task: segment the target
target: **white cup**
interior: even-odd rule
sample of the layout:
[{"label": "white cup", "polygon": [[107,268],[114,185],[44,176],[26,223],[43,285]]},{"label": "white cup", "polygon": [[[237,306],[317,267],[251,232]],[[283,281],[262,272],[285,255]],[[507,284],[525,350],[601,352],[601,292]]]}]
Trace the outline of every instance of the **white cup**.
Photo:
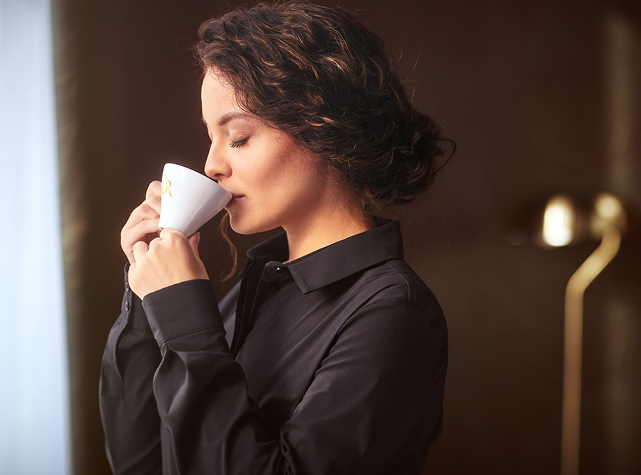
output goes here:
[{"label": "white cup", "polygon": [[203,225],[221,211],[233,196],[214,181],[203,175],[188,168],[167,162],[163,169],[161,203],[161,211],[159,223],[159,229],[170,227],[180,231],[189,236],[194,233]]}]

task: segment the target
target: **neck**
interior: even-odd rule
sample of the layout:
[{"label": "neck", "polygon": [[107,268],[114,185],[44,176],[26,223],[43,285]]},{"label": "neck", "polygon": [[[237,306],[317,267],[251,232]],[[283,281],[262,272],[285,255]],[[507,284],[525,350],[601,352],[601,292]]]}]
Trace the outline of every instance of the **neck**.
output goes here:
[{"label": "neck", "polygon": [[366,216],[354,207],[340,206],[329,208],[303,222],[299,222],[289,226],[283,226],[287,234],[289,250],[289,258],[287,262],[297,259],[329,245],[375,227],[374,219],[370,216]]}]

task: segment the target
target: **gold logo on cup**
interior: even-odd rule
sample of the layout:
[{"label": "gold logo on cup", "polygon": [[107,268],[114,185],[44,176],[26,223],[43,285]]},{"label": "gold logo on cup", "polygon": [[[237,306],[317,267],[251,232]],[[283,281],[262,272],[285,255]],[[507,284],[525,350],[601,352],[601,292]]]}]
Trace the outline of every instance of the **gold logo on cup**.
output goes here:
[{"label": "gold logo on cup", "polygon": [[161,190],[162,194],[166,194],[168,192],[171,198],[173,196],[170,189],[171,185],[171,181],[168,179],[166,175],[163,175],[162,180],[162,185]]}]

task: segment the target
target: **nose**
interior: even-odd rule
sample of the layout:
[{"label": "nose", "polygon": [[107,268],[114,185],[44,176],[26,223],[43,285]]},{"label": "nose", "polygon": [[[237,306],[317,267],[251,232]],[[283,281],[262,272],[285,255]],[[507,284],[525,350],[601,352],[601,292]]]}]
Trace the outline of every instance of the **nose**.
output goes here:
[{"label": "nose", "polygon": [[224,152],[220,147],[218,147],[214,140],[210,147],[204,169],[206,175],[220,183],[221,179],[228,178],[231,174],[231,168],[229,163],[226,159]]}]

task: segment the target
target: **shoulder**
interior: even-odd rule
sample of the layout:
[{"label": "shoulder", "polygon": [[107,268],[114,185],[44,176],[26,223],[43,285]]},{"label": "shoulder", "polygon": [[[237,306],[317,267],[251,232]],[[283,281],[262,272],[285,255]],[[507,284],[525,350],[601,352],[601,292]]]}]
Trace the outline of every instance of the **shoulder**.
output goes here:
[{"label": "shoulder", "polygon": [[366,305],[395,305],[399,311],[415,311],[419,313],[442,314],[441,308],[436,297],[431,290],[403,259],[392,259],[365,270],[354,284],[359,289],[355,292],[366,294],[367,300]]},{"label": "shoulder", "polygon": [[438,301],[430,289],[403,259],[393,259],[366,270],[359,276],[352,289],[354,298],[359,302],[359,306],[344,322],[338,334],[337,341],[351,348],[359,348],[372,362],[372,367],[376,367],[378,372],[389,372],[393,374],[401,369],[405,375],[415,375],[428,373],[440,374],[447,365],[448,335],[446,320]]},{"label": "shoulder", "polygon": [[[356,303],[355,310],[344,323],[343,330],[348,332],[356,330],[362,335],[366,334],[374,340],[380,339],[387,347],[395,340],[402,344],[410,342],[418,343],[422,341],[430,340],[437,346],[445,345],[447,338],[447,325],[440,304],[431,290],[403,259],[393,259],[379,264],[362,272],[349,283],[349,297]],[[364,331],[364,328],[375,329],[376,332]]]}]

